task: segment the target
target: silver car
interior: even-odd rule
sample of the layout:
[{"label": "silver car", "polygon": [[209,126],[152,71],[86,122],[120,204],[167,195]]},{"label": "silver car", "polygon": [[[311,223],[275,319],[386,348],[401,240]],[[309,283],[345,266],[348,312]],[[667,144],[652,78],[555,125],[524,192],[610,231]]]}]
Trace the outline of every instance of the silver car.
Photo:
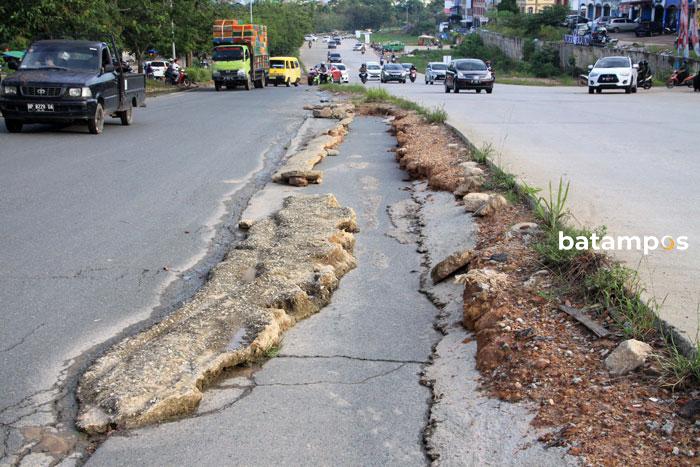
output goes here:
[{"label": "silver car", "polygon": [[425,73],[425,84],[434,84],[435,81],[444,81],[446,76],[447,66],[445,63],[439,62],[429,62],[426,68]]},{"label": "silver car", "polygon": [[634,32],[639,23],[637,21],[627,18],[611,18],[603,25],[608,31],[616,33],[623,32]]}]

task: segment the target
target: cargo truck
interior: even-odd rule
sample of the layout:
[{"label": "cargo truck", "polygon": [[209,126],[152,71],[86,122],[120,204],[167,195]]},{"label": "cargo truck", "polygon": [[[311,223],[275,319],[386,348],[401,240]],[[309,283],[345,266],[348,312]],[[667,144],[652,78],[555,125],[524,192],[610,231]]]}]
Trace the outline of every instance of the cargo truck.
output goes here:
[{"label": "cargo truck", "polygon": [[253,87],[262,88],[267,85],[269,72],[269,60],[267,34],[267,27],[263,25],[247,24],[239,24],[237,20],[229,20],[221,19],[215,21],[213,27],[213,38],[214,48],[212,56],[213,67],[212,76],[216,91],[220,91],[222,87],[231,88],[241,85],[248,91]]}]

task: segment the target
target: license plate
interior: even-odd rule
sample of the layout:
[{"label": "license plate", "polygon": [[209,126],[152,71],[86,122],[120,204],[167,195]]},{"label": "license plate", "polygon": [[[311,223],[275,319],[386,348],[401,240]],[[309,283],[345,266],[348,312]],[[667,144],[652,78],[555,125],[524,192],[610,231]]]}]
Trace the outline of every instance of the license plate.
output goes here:
[{"label": "license plate", "polygon": [[30,112],[50,112],[54,111],[54,104],[34,103],[28,103],[27,106],[27,110]]},{"label": "license plate", "polygon": [[480,83],[480,80],[479,79],[474,79],[470,81],[474,84],[476,84]]}]

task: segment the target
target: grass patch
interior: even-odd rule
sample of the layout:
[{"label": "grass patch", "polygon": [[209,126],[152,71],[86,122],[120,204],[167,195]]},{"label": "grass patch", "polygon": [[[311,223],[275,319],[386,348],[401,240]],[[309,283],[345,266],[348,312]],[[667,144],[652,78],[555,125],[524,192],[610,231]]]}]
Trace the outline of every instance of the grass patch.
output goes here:
[{"label": "grass patch", "polygon": [[277,357],[281,351],[281,347],[274,345],[273,345],[264,352],[264,354],[265,358],[269,359]]},{"label": "grass patch", "polygon": [[681,353],[671,338],[671,344],[667,355],[657,355],[656,358],[665,376],[663,380],[664,385],[673,388],[691,383],[694,380],[700,383],[700,350],[696,349],[694,355],[689,358]]},{"label": "grass patch", "polygon": [[623,333],[625,337],[643,340],[647,340],[655,334],[658,314],[658,304],[652,300],[646,302],[640,297],[644,290],[639,279],[637,272],[620,265],[615,265],[609,268],[602,268],[583,280],[590,298],[603,304],[610,312],[617,329]]},{"label": "grass patch", "polygon": [[385,30],[372,33],[371,38],[371,42],[377,42],[382,43],[399,41],[404,43],[406,45],[418,45],[418,36],[403,33],[398,30]]}]

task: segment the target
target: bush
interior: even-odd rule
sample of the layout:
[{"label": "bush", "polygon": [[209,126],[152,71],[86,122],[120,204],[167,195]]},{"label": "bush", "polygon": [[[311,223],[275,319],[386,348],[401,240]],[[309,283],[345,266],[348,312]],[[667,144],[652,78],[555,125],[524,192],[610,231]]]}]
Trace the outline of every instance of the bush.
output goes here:
[{"label": "bush", "polygon": [[460,57],[471,58],[477,58],[483,60],[490,60],[495,71],[512,71],[517,67],[514,61],[509,58],[497,47],[485,45],[480,35],[472,34],[465,37],[463,41],[456,49],[456,55]]},{"label": "bush", "polygon": [[209,81],[212,79],[210,70],[205,68],[193,66],[194,67],[189,67],[185,70],[188,76],[192,81],[197,82],[204,82]]}]

